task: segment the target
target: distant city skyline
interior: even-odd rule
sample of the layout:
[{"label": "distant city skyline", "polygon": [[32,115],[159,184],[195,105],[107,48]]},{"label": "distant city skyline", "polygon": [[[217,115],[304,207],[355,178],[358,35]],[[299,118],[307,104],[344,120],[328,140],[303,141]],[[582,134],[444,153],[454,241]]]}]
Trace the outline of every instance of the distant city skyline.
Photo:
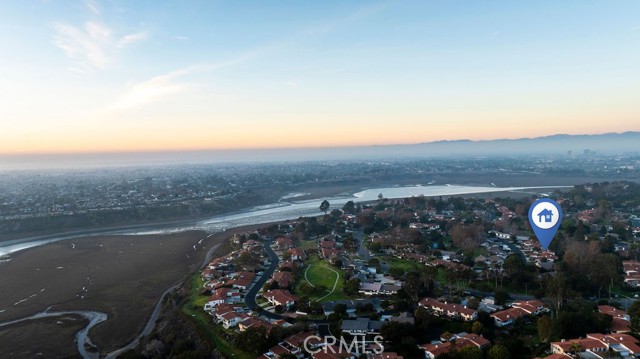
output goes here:
[{"label": "distant city skyline", "polygon": [[496,1],[491,3],[414,1],[235,2],[213,1],[172,2],[84,1],[10,1],[0,3],[0,114],[0,154],[86,153],[357,146],[419,143],[443,140],[483,140],[547,136],[560,133],[581,134],[638,131],[640,78],[640,2],[629,0],[612,3],[599,1],[531,2]]}]

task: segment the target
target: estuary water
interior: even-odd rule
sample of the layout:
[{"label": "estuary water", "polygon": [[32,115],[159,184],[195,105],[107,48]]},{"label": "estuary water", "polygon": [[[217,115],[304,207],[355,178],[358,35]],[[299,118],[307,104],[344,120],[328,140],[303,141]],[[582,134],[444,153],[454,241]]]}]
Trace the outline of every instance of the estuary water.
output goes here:
[{"label": "estuary water", "polygon": [[159,224],[136,226],[130,226],[114,229],[80,230],[39,237],[29,237],[5,242],[0,244],[0,257],[26,249],[62,240],[82,237],[102,235],[139,235],[172,233],[190,230],[202,230],[212,233],[223,231],[227,229],[241,226],[267,223],[295,219],[304,216],[320,215],[319,205],[326,198],[331,204],[330,209],[341,208],[347,201],[362,202],[377,201],[379,193],[389,199],[403,198],[423,195],[427,197],[438,196],[449,196],[470,194],[514,192],[544,193],[559,188],[570,188],[570,186],[518,187],[494,187],[447,185],[388,187],[367,189],[349,196],[343,196],[300,201],[286,201],[282,199],[278,202],[271,204],[254,207],[235,213],[224,215],[219,215],[208,219],[202,220],[172,222],[168,224]]}]

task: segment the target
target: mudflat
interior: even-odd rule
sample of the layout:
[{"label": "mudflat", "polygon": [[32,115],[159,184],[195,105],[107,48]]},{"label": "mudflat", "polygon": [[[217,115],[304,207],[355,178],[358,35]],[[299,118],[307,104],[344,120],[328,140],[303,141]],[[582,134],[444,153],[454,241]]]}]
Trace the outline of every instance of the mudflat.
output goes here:
[{"label": "mudflat", "polygon": [[[103,353],[125,345],[141,331],[163,291],[182,280],[191,273],[199,268],[209,248],[223,241],[229,234],[221,233],[211,236],[204,232],[192,231],[166,235],[122,236],[89,237],[63,241],[19,252],[13,255],[10,261],[0,264],[0,322],[26,317],[51,307],[50,311],[69,310],[87,310],[107,313],[108,319],[94,328],[88,335]],[[12,344],[6,342],[0,336],[3,346]],[[48,335],[57,336],[55,330]]]},{"label": "mudflat", "polygon": [[1,328],[0,333],[0,358],[76,358],[79,356],[76,348],[75,339],[76,332],[84,327],[88,324],[87,320],[80,316],[74,315],[68,315],[59,317],[25,321]]}]

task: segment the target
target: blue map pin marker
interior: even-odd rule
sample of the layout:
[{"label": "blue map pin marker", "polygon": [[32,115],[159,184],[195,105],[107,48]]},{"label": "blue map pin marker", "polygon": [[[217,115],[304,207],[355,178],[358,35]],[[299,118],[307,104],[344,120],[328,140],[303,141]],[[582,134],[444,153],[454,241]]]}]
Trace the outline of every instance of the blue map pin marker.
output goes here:
[{"label": "blue map pin marker", "polygon": [[531,206],[529,210],[529,222],[540,243],[544,249],[548,249],[549,245],[553,239],[561,223],[562,217],[562,210],[560,205],[556,202],[547,198],[543,198],[535,201]]}]

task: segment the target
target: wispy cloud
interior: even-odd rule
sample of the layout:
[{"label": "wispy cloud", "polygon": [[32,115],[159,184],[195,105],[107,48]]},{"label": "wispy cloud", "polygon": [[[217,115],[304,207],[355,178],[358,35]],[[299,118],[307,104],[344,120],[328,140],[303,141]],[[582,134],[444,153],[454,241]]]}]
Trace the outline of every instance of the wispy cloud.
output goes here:
[{"label": "wispy cloud", "polygon": [[133,43],[145,40],[148,38],[148,32],[146,31],[141,31],[143,32],[134,33],[126,35],[119,39],[118,43],[118,47],[120,47],[120,48]]},{"label": "wispy cloud", "polygon": [[162,75],[156,76],[150,79],[131,85],[127,90],[109,109],[119,111],[135,108],[150,103],[155,102],[168,96],[184,92],[192,87],[190,84],[177,81],[178,77],[185,75],[189,73],[189,69],[184,69]]},{"label": "wispy cloud", "polygon": [[304,35],[324,35],[332,32],[343,26],[357,22],[374,14],[379,13],[389,6],[390,2],[384,0],[367,5],[356,9],[350,13],[341,16],[310,27],[301,34]]},{"label": "wispy cloud", "polygon": [[53,24],[54,35],[53,36],[53,44],[65,52],[68,57],[76,63],[75,68],[81,67],[87,70],[92,68],[105,69],[111,62],[113,56],[117,54],[117,49],[121,49],[131,44],[144,40],[148,38],[148,32],[144,31],[127,34],[120,33],[104,23],[101,18],[101,12],[97,3],[92,0],[86,0],[85,4],[92,14],[91,19],[78,26],[62,22],[57,22]]},{"label": "wispy cloud", "polygon": [[196,83],[190,82],[184,78],[192,75],[202,73],[213,71],[238,64],[247,60],[255,56],[255,53],[249,53],[242,56],[226,61],[220,63],[196,65],[187,67],[153,77],[149,79],[129,85],[124,92],[108,109],[114,111],[122,111],[137,108],[145,105],[163,100],[168,97],[180,94],[199,87]]},{"label": "wispy cloud", "polygon": [[99,16],[101,13],[98,4],[93,0],[85,0],[84,2],[86,7],[94,14]]},{"label": "wispy cloud", "polygon": [[111,41],[111,29],[99,23],[89,21],[81,28],[62,23],[57,23],[53,25],[56,32],[53,40],[54,44],[64,51],[68,57],[77,62],[84,65],[89,65],[99,68],[105,68],[109,61],[107,50]]}]

